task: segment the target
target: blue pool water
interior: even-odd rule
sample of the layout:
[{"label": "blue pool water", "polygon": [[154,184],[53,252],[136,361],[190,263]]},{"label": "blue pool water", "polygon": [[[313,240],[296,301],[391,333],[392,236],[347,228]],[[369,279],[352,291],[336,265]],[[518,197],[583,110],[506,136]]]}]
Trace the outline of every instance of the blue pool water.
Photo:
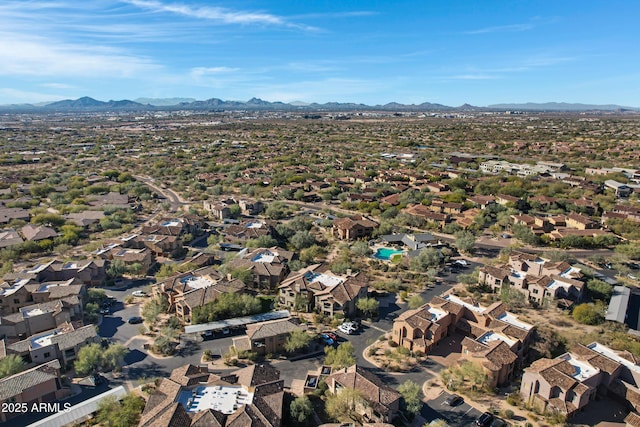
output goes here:
[{"label": "blue pool water", "polygon": [[403,254],[403,252],[405,251],[388,248],[378,248],[374,256],[375,258],[383,260],[390,260],[394,255],[399,254]]}]

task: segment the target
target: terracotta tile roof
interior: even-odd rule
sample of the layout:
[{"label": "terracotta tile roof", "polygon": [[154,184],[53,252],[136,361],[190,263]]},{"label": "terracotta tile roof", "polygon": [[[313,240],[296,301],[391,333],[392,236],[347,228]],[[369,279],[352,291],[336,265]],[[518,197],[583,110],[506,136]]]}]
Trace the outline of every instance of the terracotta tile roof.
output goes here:
[{"label": "terracotta tile roof", "polygon": [[280,375],[279,371],[269,364],[254,364],[238,370],[234,372],[230,375],[222,378],[222,380],[242,385],[249,388],[279,380]]},{"label": "terracotta tile roof", "polygon": [[209,378],[209,374],[207,369],[190,364],[189,364],[179,367],[173,370],[169,378],[173,381],[183,386],[188,386],[196,384],[200,382],[206,382]]},{"label": "terracotta tile roof", "polygon": [[620,363],[610,359],[605,356],[582,345],[578,345],[572,348],[572,352],[595,367],[609,374],[613,373],[621,367]]},{"label": "terracotta tile roof", "polygon": [[205,410],[197,413],[192,417],[191,427],[225,427],[225,416],[218,411],[210,410]]},{"label": "terracotta tile roof", "polygon": [[478,357],[485,357],[484,366],[493,371],[499,371],[503,366],[513,364],[518,359],[517,355],[512,352],[508,344],[500,340],[491,342],[488,349],[478,353]]},{"label": "terracotta tile roof", "polygon": [[[201,427],[277,427],[281,426],[284,397],[284,380],[279,380],[279,372],[268,364],[250,366],[236,371],[222,379],[207,372],[207,370],[193,365],[186,365],[174,370],[169,378],[162,379],[155,393],[150,396],[143,412],[139,425],[145,427],[180,427],[184,426]],[[210,409],[194,413],[188,413],[181,404],[176,402],[177,397],[184,387],[195,386],[201,384],[215,385],[236,383],[240,384],[252,391],[254,395],[252,404],[242,406],[235,412],[228,416]]]},{"label": "terracotta tile roof", "polygon": [[397,391],[386,385],[374,374],[359,366],[354,365],[350,367],[333,373],[327,378],[327,381],[335,381],[344,387],[353,388],[359,390],[367,401],[376,411],[386,414],[391,410],[391,406],[400,399],[400,395]]},{"label": "terracotta tile roof", "polygon": [[268,337],[272,337],[284,334],[289,334],[296,330],[301,330],[301,327],[291,322],[291,319],[279,319],[275,320],[247,325],[246,335],[252,340],[262,339]]},{"label": "terracotta tile roof", "polygon": [[635,412],[631,412],[625,417],[624,421],[628,426],[635,427],[640,427],[640,415]]},{"label": "terracotta tile roof", "polygon": [[557,398],[553,398],[548,400],[549,404],[554,407],[558,409],[561,412],[567,414],[572,414],[573,412],[577,410],[577,407],[570,402],[567,402],[561,399]]},{"label": "terracotta tile roof", "polygon": [[506,312],[506,309],[503,303],[499,301],[498,301],[487,307],[483,313],[484,314],[493,317],[498,317]]},{"label": "terracotta tile roof", "polygon": [[502,268],[490,266],[485,266],[481,268],[481,272],[482,271],[497,279],[501,280],[505,280],[509,275],[509,270]]}]

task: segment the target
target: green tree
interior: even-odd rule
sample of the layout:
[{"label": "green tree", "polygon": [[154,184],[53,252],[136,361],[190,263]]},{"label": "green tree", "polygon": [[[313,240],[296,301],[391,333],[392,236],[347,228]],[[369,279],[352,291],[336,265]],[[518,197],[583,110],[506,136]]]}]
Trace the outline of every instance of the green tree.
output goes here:
[{"label": "green tree", "polygon": [[357,421],[360,419],[359,408],[365,402],[361,391],[353,388],[343,388],[333,394],[329,393],[325,401],[325,412],[334,420],[340,422],[353,420]]},{"label": "green tree", "polygon": [[305,394],[293,400],[289,408],[290,414],[292,419],[299,423],[303,424],[308,425],[314,410],[312,403],[309,398]]},{"label": "green tree", "polygon": [[369,246],[366,242],[362,241],[358,241],[351,246],[350,251],[354,254],[361,257],[365,257],[371,253],[371,250]]},{"label": "green tree", "polygon": [[506,305],[508,309],[513,310],[524,307],[526,304],[526,297],[524,293],[518,290],[511,287],[509,283],[504,283],[501,288],[500,297],[501,301]]},{"label": "green tree", "polygon": [[456,248],[461,252],[470,254],[474,252],[475,246],[476,238],[474,234],[468,231],[462,230],[454,233]]},{"label": "green tree", "polygon": [[422,403],[423,395],[421,386],[417,384],[410,380],[407,380],[398,387],[398,391],[402,396],[404,400],[406,410],[412,417],[419,413],[422,408]]},{"label": "green tree", "polygon": [[0,378],[2,378],[13,375],[22,371],[26,368],[27,365],[23,359],[18,355],[10,354],[0,360]]},{"label": "green tree", "polygon": [[100,425],[107,427],[125,427],[134,426],[138,424],[140,417],[145,405],[145,400],[141,397],[133,393],[129,393],[120,401],[111,396],[101,400],[99,404],[96,419]]},{"label": "green tree", "polygon": [[98,313],[99,309],[99,306],[95,303],[87,303],[85,306],[84,310],[84,314],[88,322],[92,323],[93,322],[97,320]]},{"label": "green tree", "polygon": [[126,269],[126,265],[120,260],[116,260],[112,262],[111,262],[107,268],[106,271],[107,275],[112,278],[116,278],[120,277],[125,273]]},{"label": "green tree", "polygon": [[380,303],[374,298],[369,297],[365,298],[361,298],[357,300],[356,304],[356,308],[362,312],[366,317],[371,317],[377,314],[379,307]]},{"label": "green tree", "polygon": [[586,284],[587,289],[592,299],[602,300],[603,301],[608,302],[611,297],[612,293],[612,286],[604,281],[597,279],[593,278],[588,280]]},{"label": "green tree", "polygon": [[101,345],[96,343],[94,343],[80,348],[76,359],[74,363],[74,367],[77,374],[81,376],[92,374],[96,374],[102,366],[103,362],[103,349]]},{"label": "green tree", "polygon": [[577,322],[589,325],[596,325],[602,323],[604,320],[602,307],[594,304],[588,303],[584,303],[577,306],[573,308],[572,316]]},{"label": "green tree", "polygon": [[412,295],[408,300],[408,305],[410,309],[416,309],[424,304],[424,299],[419,295]]},{"label": "green tree", "polygon": [[129,352],[128,348],[122,345],[118,344],[112,344],[105,350],[102,356],[103,363],[103,367],[113,369],[119,371],[121,366],[123,363],[126,356]]},{"label": "green tree", "polygon": [[312,340],[312,336],[303,329],[297,329],[292,331],[286,341],[284,347],[287,352],[292,353],[302,349],[306,348]]},{"label": "green tree", "polygon": [[335,369],[345,368],[351,366],[356,362],[354,345],[348,341],[340,344],[337,348],[331,347],[325,347],[325,355],[324,364],[332,366]]},{"label": "green tree", "polygon": [[106,292],[102,289],[93,288],[89,288],[87,291],[87,302],[96,304],[100,306],[107,300],[107,296]]},{"label": "green tree", "polygon": [[317,243],[315,238],[308,230],[302,230],[304,231],[299,231],[294,234],[289,240],[290,244],[295,248],[299,250],[310,247]]},{"label": "green tree", "polygon": [[204,323],[236,317],[246,316],[263,312],[264,310],[259,299],[250,295],[233,293],[223,293],[215,300],[202,306],[194,308],[192,315],[192,324]]},{"label": "green tree", "polygon": [[439,266],[442,260],[441,254],[439,250],[435,248],[427,248],[422,250],[415,258],[411,259],[410,264],[411,269],[418,271],[425,271],[430,268],[434,268]]}]

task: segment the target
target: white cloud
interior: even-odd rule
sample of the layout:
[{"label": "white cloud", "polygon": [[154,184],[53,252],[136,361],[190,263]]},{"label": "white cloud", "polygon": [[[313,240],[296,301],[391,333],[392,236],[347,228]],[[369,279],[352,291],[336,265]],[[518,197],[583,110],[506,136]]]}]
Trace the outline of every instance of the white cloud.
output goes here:
[{"label": "white cloud", "polygon": [[457,75],[449,76],[448,79],[457,80],[488,80],[497,79],[498,77],[499,76],[484,74],[460,74],[462,75]]},{"label": "white cloud", "polygon": [[241,70],[238,68],[227,67],[223,66],[218,67],[196,67],[191,69],[190,74],[193,77],[197,78],[209,75],[215,75],[226,74],[236,72]]},{"label": "white cloud", "polygon": [[464,34],[474,35],[479,34],[498,33],[503,32],[520,32],[530,30],[534,28],[534,25],[531,23],[526,23],[522,24],[514,24],[498,26],[487,27],[468,31],[464,32]]},{"label": "white cloud", "polygon": [[310,30],[316,29],[309,26],[289,22],[283,17],[263,12],[239,11],[218,7],[194,7],[183,4],[171,3],[164,3],[153,0],[124,0],[125,2],[140,8],[149,10],[153,12],[160,12],[171,13],[188,17],[208,20],[218,22],[222,24],[239,24],[243,25],[256,24],[279,26]]},{"label": "white cloud", "polygon": [[12,88],[0,88],[0,97],[3,101],[3,103],[31,103],[49,101],[57,101],[65,97],[59,94],[53,94],[19,90]]},{"label": "white cloud", "polygon": [[337,102],[353,102],[354,98],[375,93],[387,89],[387,85],[383,82],[363,79],[333,78],[326,79],[291,82],[286,84],[256,85],[253,89],[258,97],[265,100],[286,102],[297,101],[322,102],[336,101]]},{"label": "white cloud", "polygon": [[72,76],[95,77],[103,76],[124,78],[131,77],[153,70],[160,68],[149,59],[134,56],[120,50],[106,47],[66,43],[59,43],[54,40],[14,33],[0,32],[0,43],[3,47],[0,51],[0,75],[41,76]]}]

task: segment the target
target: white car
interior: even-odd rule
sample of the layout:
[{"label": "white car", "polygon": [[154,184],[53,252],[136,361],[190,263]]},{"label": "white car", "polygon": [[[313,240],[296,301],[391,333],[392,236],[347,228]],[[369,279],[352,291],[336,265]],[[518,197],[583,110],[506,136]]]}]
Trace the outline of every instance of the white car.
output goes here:
[{"label": "white car", "polygon": [[462,266],[466,266],[470,264],[465,260],[461,259],[458,260],[457,259],[454,263]]},{"label": "white car", "polygon": [[350,322],[345,322],[338,327],[338,330],[348,335],[353,334],[357,329],[356,325]]},{"label": "white car", "polygon": [[135,297],[147,297],[147,293],[146,293],[143,291],[137,290],[139,291],[135,291],[131,294]]}]

